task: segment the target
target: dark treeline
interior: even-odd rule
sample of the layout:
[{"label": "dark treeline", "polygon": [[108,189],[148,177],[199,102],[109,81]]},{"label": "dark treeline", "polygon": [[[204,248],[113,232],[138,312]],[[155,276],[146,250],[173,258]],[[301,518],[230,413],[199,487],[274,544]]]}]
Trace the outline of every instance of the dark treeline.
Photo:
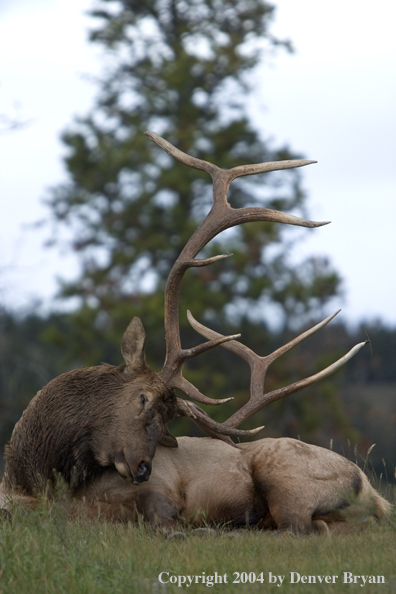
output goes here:
[{"label": "dark treeline", "polygon": [[[353,345],[369,336],[372,344],[366,346],[342,369],[332,376],[310,388],[281,401],[274,403],[250,421],[249,426],[265,424],[265,429],[258,437],[289,436],[336,449],[362,465],[368,449],[375,443],[369,458],[378,475],[387,473],[389,481],[393,477],[396,460],[396,368],[394,360],[396,349],[396,329],[387,327],[379,323],[365,323],[353,331],[336,321],[275,362],[268,372],[266,387],[267,391],[315,373],[349,350]],[[84,359],[71,359],[65,346],[74,331],[67,315],[51,314],[46,318],[33,314],[18,316],[2,309],[0,313],[0,445],[2,453],[15,424],[35,393],[50,380],[61,373],[84,364]],[[235,400],[223,407],[208,407],[212,416],[222,420],[243,403],[247,396],[249,373],[246,364],[227,351],[219,349],[192,361],[187,374],[203,391],[215,397],[234,396]],[[291,333],[271,334],[265,326],[251,327],[246,321],[242,333],[250,338],[244,342],[261,354],[266,354],[291,338]],[[159,336],[148,336],[148,357],[154,368],[161,369],[164,338]],[[171,429],[174,434],[197,434],[197,427],[185,420],[172,422]],[[106,352],[106,361],[117,365],[122,360],[119,348],[112,344],[101,345],[100,351]],[[184,335],[183,342],[191,344],[192,336]],[[151,350],[153,340],[162,343]]]}]

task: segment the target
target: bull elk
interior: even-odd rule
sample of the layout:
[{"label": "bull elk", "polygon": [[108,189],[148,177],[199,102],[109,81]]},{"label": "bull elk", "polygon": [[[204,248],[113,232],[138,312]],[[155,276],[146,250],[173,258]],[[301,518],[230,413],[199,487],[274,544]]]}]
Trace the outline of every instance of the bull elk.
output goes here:
[{"label": "bull elk", "polygon": [[[145,334],[140,319],[134,318],[123,336],[121,348],[125,364],[118,367],[107,365],[68,372],[53,380],[35,396],[16,425],[5,451],[5,473],[0,488],[0,507],[10,510],[15,500],[24,505],[33,505],[38,492],[50,493],[56,474],[60,474],[70,487],[73,500],[88,513],[97,513],[113,519],[132,519],[138,510],[151,525],[172,526],[181,515],[193,522],[255,523],[264,528],[308,532],[338,521],[344,508],[355,509],[357,501],[369,504],[369,514],[380,517],[388,512],[389,504],[374,490],[358,467],[335,453],[286,438],[260,440],[252,443],[235,445],[230,437],[252,435],[262,428],[242,432],[238,426],[268,404],[313,384],[332,373],[357,353],[365,343],[358,344],[343,357],[319,373],[280,389],[265,394],[264,385],[267,369],[274,360],[326,325],[336,313],[267,356],[261,357],[236,340],[240,335],[224,336],[202,325],[188,312],[189,323],[208,341],[189,349],[182,349],[179,328],[179,296],[182,279],[189,268],[207,266],[232,254],[200,259],[196,258],[207,243],[224,230],[245,222],[268,221],[307,227],[318,227],[328,223],[311,221],[265,208],[232,208],[226,198],[232,180],[242,176],[303,166],[316,161],[298,160],[248,165],[226,170],[187,155],[154,133],[146,132],[147,136],[173,157],[189,166],[209,173],[213,180],[213,206],[206,218],[187,243],[170,272],[165,291],[165,323],[166,357],[162,371],[158,374],[147,366],[144,352]],[[230,399],[213,399],[203,394],[182,376],[182,366],[185,360],[220,345],[246,360],[251,368],[250,399],[224,423],[216,423],[198,405],[175,396],[174,389],[179,388],[192,399],[205,404],[221,404]],[[184,437],[177,440],[169,434],[165,423],[180,416],[188,416],[213,439]]]}]

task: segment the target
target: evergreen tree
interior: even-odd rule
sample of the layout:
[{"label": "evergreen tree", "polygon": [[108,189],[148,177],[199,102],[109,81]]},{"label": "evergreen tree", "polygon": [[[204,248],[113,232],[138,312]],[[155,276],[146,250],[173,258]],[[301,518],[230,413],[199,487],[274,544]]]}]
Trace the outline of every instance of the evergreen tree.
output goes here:
[{"label": "evergreen tree", "polygon": [[[91,40],[105,49],[106,65],[96,104],[88,116],[77,120],[62,138],[68,150],[66,162],[70,182],[53,189],[48,201],[57,232],[60,224],[72,230],[71,248],[79,255],[81,268],[74,282],[63,282],[62,297],[77,297],[79,305],[72,315],[74,339],[64,343],[73,358],[78,351],[84,363],[96,363],[100,360],[118,361],[119,338],[133,314],[141,316],[148,334],[148,358],[157,367],[163,362],[163,290],[170,267],[211,205],[211,183],[204,173],[190,169],[168,157],[142,134],[146,130],[154,130],[184,152],[226,168],[247,163],[300,158],[286,147],[276,148],[264,141],[248,118],[245,105],[259,61],[279,46],[290,50],[290,45],[273,37],[269,30],[275,7],[262,0],[103,0],[91,14],[99,25],[91,32]],[[272,304],[279,305],[285,327],[299,319],[314,306],[323,305],[338,290],[339,278],[324,261],[312,259],[301,267],[290,263],[291,235],[274,223],[253,223],[226,232],[206,247],[206,256],[231,251],[235,256],[208,268],[189,271],[182,284],[181,323],[186,325],[185,312],[188,306],[197,318],[228,333],[233,324],[243,328],[247,337],[260,334],[262,353],[269,342],[263,311]],[[292,170],[240,179],[231,186],[230,201],[235,207],[258,205],[299,214],[304,211],[305,199],[298,171]],[[212,391],[238,391],[243,373],[235,372],[235,384],[218,379],[222,366],[218,354],[203,362]],[[186,328],[183,342],[191,339]],[[193,362],[191,374],[199,373]]]}]

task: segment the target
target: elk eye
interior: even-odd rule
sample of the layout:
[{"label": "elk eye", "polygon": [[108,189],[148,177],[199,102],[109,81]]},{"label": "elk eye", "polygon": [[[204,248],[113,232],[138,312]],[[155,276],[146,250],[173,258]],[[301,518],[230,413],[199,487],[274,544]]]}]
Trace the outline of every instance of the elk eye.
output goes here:
[{"label": "elk eye", "polygon": [[144,409],[145,404],[147,401],[147,399],[144,394],[141,394],[140,397],[141,404]]}]

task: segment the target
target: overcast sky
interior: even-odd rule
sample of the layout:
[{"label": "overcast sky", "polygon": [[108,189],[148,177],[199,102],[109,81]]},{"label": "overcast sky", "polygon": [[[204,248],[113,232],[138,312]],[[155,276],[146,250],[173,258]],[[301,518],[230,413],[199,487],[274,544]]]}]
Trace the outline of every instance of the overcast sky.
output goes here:
[{"label": "overcast sky", "polygon": [[[309,194],[309,214],[314,220],[331,220],[332,224],[314,231],[306,231],[307,240],[302,244],[298,255],[321,254],[329,257],[344,280],[344,298],[333,304],[334,309],[341,307],[344,321],[380,318],[387,324],[396,325],[396,162],[396,36],[394,32],[396,5],[390,0],[377,0],[375,4],[362,0],[334,0],[330,3],[313,0],[279,0],[273,33],[293,40],[296,54],[281,53],[259,69],[255,97],[248,110],[265,137],[273,137],[275,144],[288,143],[291,148],[319,162],[304,169],[304,184]],[[84,75],[100,71],[99,53],[86,42],[89,22],[84,12],[92,3],[86,0],[0,0],[0,113],[30,121],[24,128],[0,134],[0,302],[15,307],[26,307],[36,297],[48,306],[57,289],[56,276],[73,277],[77,264],[71,257],[42,247],[50,232],[44,228],[34,229],[28,226],[48,214],[42,203],[48,187],[66,179],[62,164],[63,147],[58,137],[78,113],[84,115],[93,103],[95,88]]]}]

